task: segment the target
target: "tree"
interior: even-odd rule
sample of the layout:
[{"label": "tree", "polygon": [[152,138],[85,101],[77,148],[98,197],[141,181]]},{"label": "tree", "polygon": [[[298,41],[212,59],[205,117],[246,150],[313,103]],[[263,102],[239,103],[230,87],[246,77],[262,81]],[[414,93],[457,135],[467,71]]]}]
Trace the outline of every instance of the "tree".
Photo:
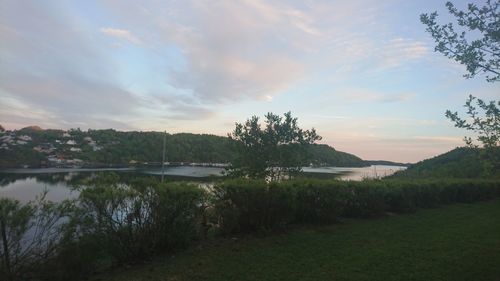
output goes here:
[{"label": "tree", "polygon": [[265,125],[262,129],[258,116],[254,116],[247,120],[244,124],[236,123],[236,127],[233,132],[228,135],[230,139],[234,141],[234,145],[236,152],[236,156],[228,170],[230,175],[239,176],[244,176],[252,178],[267,178],[271,180],[278,180],[286,176],[292,176],[301,171],[301,166],[307,162],[307,145],[321,139],[314,129],[304,131],[298,127],[297,118],[292,117],[291,112],[287,112],[281,117],[272,113],[268,113],[265,117]]},{"label": "tree", "polygon": [[[458,10],[450,1],[446,3],[449,13],[455,17],[459,26],[467,31],[456,32],[452,22],[441,26],[436,21],[437,13],[423,14],[420,17],[421,22],[427,26],[426,31],[430,33],[437,44],[434,50],[442,53],[447,57],[455,60],[466,66],[468,73],[463,76],[470,79],[480,73],[487,73],[486,80],[490,82],[500,82],[500,1],[487,0],[485,6],[479,7],[472,3],[468,4],[467,11]],[[497,103],[500,107],[500,102],[491,101],[487,103],[470,95],[465,105],[470,120],[459,117],[457,112],[446,111],[446,117],[455,123],[455,127],[462,128],[472,131],[478,135],[477,139],[486,147],[492,147],[499,146],[500,130],[500,115]],[[466,144],[474,147],[471,137],[464,137]],[[473,104],[475,99],[478,107],[485,112],[481,114]]]},{"label": "tree", "polygon": [[473,3],[469,3],[466,11],[459,10],[450,2],[446,3],[449,13],[455,16],[456,20],[462,31],[457,32],[454,25],[450,23],[443,25],[439,25],[436,21],[438,14],[434,12],[430,14],[422,14],[420,17],[421,22],[427,26],[426,31],[430,33],[434,39],[436,43],[435,51],[439,52],[452,59],[466,66],[468,73],[463,76],[469,79],[481,73],[487,73],[486,80],[490,82],[500,81],[500,12],[499,14],[500,1],[495,1],[487,0],[485,6],[479,7]]},{"label": "tree", "polygon": [[[446,117],[455,123],[455,127],[462,128],[474,132],[477,136],[477,140],[482,143],[484,147],[488,148],[500,146],[500,102],[491,101],[488,103],[481,100],[470,95],[464,106],[466,107],[469,118],[465,119],[459,117],[457,112],[446,111]],[[467,145],[472,147],[476,147],[471,137],[463,137]],[[483,111],[481,114],[473,104],[475,99],[477,106]]]}]

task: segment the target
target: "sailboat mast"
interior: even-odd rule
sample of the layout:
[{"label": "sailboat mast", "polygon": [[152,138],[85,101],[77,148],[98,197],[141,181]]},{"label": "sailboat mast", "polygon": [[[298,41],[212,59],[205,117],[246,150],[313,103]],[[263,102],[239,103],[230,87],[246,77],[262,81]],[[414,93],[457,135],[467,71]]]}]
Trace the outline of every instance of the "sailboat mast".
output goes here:
[{"label": "sailboat mast", "polygon": [[164,176],[165,170],[164,172],[165,158],[166,141],[166,131],[164,131],[163,145],[163,149],[162,164],[162,169],[161,180],[162,184],[164,180]]}]

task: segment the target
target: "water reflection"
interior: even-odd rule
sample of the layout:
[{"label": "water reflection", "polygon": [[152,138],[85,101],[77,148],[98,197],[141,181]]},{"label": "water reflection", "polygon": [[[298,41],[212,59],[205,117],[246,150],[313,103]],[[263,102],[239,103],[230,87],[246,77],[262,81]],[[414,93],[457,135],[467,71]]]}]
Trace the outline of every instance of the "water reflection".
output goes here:
[{"label": "water reflection", "polygon": [[[48,168],[44,169],[22,169],[0,170],[0,197],[5,197],[14,198],[24,202],[34,199],[45,190],[47,190],[47,199],[54,201],[60,201],[78,196],[78,192],[73,188],[83,181],[95,178],[99,175],[111,172],[115,172],[119,177],[120,182],[126,183],[137,177],[159,177],[162,173],[161,168],[136,169],[132,168],[112,169],[69,169]],[[315,168],[308,167],[304,168],[305,176],[320,178],[338,178],[344,180],[361,180],[365,178],[370,178],[387,176],[405,167],[387,166],[378,165],[369,167],[361,168],[325,167]],[[224,169],[216,167],[204,167],[181,166],[177,167],[168,167],[165,171],[166,181],[190,181],[202,183],[210,182],[222,175]]]},{"label": "water reflection", "polygon": [[314,174],[336,174],[338,179],[345,180],[352,180],[359,181],[364,179],[379,178],[389,176],[393,174],[398,171],[406,169],[406,167],[397,166],[381,165],[373,165],[369,167],[354,168],[350,167],[316,167],[312,168],[308,167],[303,168],[303,172]]}]

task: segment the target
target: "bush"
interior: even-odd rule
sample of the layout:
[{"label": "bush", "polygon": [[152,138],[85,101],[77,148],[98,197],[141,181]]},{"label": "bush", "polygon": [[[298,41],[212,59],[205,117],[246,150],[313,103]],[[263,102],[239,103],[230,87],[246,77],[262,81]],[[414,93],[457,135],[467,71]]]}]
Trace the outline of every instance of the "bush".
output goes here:
[{"label": "bush", "polygon": [[298,179],[274,183],[256,180],[239,179],[226,181],[216,184],[214,188],[214,204],[219,225],[219,229],[224,233],[246,232],[268,230],[283,228],[286,224],[295,223],[328,223],[335,222],[340,216],[349,217],[370,217],[383,215],[386,211],[395,212],[412,212],[420,208],[429,208],[454,202],[471,202],[493,198],[500,195],[498,182],[473,180],[469,181],[457,180],[421,180],[417,181],[389,180],[369,180],[360,182],[310,179]]},{"label": "bush", "polygon": [[4,276],[6,280],[23,280],[31,278],[35,275],[43,275],[47,274],[46,264],[59,254],[59,243],[63,239],[65,231],[67,216],[73,206],[71,202],[67,201],[57,204],[50,202],[45,199],[45,192],[37,200],[24,203],[8,198],[0,198],[0,276]]},{"label": "bush", "polygon": [[197,186],[186,184],[161,184],[148,182],[144,185],[137,183],[131,186],[115,183],[110,185],[98,183],[82,190],[79,199],[80,216],[74,216],[80,226],[80,237],[91,237],[101,245],[117,264],[140,259],[146,259],[155,253],[162,252],[186,246],[190,240],[194,239],[198,235],[202,208],[205,198],[205,192]]},{"label": "bush", "polygon": [[364,218],[382,215],[386,209],[385,194],[386,191],[384,182],[380,181],[371,181],[355,182],[351,181],[347,183],[349,194],[345,210],[342,215],[349,217],[360,217]]},{"label": "bush", "polygon": [[269,184],[262,180],[240,180],[230,180],[218,183],[213,187],[214,201],[214,205],[218,219],[220,230],[224,233],[247,232],[252,231],[266,231],[284,226],[293,220],[294,208],[294,193],[292,189],[288,187],[282,187],[275,183]]},{"label": "bush", "polygon": [[284,185],[291,184],[296,191],[296,202],[297,206],[295,215],[297,222],[308,223],[328,223],[335,222],[343,211],[345,207],[347,198],[347,194],[345,186],[342,182],[336,181],[308,180],[300,180],[295,182],[282,184]]}]

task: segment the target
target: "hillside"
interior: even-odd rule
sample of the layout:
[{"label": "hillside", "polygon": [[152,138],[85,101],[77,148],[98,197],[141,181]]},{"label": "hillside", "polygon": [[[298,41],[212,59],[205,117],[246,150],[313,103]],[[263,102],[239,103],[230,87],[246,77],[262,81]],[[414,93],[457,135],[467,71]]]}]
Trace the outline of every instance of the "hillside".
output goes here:
[{"label": "hillside", "polygon": [[490,149],[491,150],[469,148],[465,147],[460,147],[432,158],[424,160],[410,166],[405,170],[396,173],[391,177],[396,178],[483,178],[500,178],[500,148]]},{"label": "hillside", "polygon": [[334,148],[329,146],[325,144],[314,144],[309,147],[309,152],[311,155],[313,165],[320,166],[326,166],[349,167],[360,167],[369,166],[369,164],[365,163],[362,159],[352,154],[335,150]]},{"label": "hillside", "polygon": [[[161,163],[164,133],[159,132],[144,132],[136,131],[124,132],[111,129],[103,130],[91,130],[85,131],[74,129],[68,131],[48,129],[44,130],[36,126],[32,126],[18,130],[0,132],[0,168],[7,168],[27,166],[31,167],[73,165],[126,165],[134,163]],[[166,135],[166,161],[173,162],[204,163],[228,163],[235,156],[231,149],[230,140],[226,137],[204,134],[179,133]],[[309,147],[313,164],[321,166],[335,166],[358,167],[367,165],[360,158],[350,154],[338,151],[326,145],[313,145]]]}]

